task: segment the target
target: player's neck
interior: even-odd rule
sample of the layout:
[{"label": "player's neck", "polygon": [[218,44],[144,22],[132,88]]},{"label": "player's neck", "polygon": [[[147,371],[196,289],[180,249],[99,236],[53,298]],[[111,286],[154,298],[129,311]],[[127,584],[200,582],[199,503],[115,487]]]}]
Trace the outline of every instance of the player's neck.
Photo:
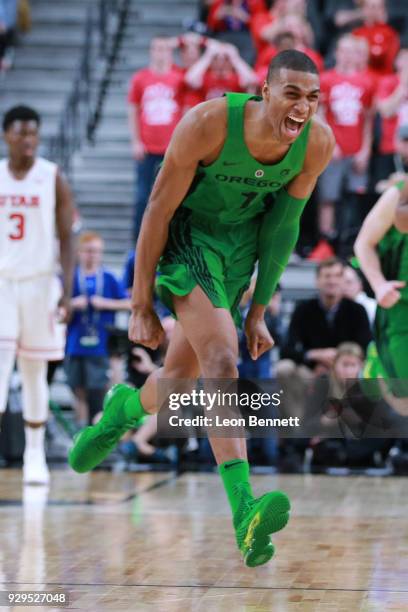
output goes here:
[{"label": "player's neck", "polygon": [[246,134],[247,144],[252,145],[251,150],[252,154],[257,158],[265,158],[265,163],[274,163],[283,156],[287,152],[289,145],[280,141],[280,136],[276,134],[274,129],[267,120],[263,108],[259,108],[257,115],[247,115]]},{"label": "player's neck", "polygon": [[22,157],[17,158],[10,155],[8,163],[9,170],[14,177],[18,179],[24,178],[27,173],[31,170],[35,163],[35,158],[20,158]]}]

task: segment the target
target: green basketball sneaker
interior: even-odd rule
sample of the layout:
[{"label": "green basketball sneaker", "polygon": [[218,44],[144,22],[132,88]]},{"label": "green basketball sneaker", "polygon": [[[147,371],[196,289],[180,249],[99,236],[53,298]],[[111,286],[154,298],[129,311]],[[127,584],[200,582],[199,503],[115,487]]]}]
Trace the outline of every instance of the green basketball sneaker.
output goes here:
[{"label": "green basketball sneaker", "polygon": [[247,492],[243,490],[241,503],[234,517],[233,523],[236,533],[236,540],[240,550],[243,555],[245,564],[249,567],[254,567],[268,562],[273,556],[275,549],[270,539],[269,535],[282,529],[287,523],[289,519],[290,502],[288,498],[283,492],[275,491],[266,494],[254,500]]},{"label": "green basketball sneaker", "polygon": [[[130,429],[140,426],[146,416],[140,403],[138,390],[123,384],[117,384],[110,389],[105,397],[103,407],[103,415],[101,419],[96,425],[85,428],[74,437],[74,443],[68,455],[69,465],[76,471],[80,473],[90,471],[104,460],[115,448],[122,436]],[[125,406],[130,398],[133,406]]]}]

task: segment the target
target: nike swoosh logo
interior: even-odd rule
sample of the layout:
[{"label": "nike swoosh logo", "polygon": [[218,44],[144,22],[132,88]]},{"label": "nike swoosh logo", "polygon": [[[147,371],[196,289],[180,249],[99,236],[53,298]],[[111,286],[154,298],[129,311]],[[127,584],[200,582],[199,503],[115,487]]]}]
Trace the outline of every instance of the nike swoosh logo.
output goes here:
[{"label": "nike swoosh logo", "polygon": [[239,162],[223,162],[223,165],[226,166],[232,166],[239,165]]},{"label": "nike swoosh logo", "polygon": [[233,463],[228,464],[224,466],[224,469],[227,469],[235,466],[238,465],[242,464],[242,460],[238,460],[240,461],[237,461]]}]

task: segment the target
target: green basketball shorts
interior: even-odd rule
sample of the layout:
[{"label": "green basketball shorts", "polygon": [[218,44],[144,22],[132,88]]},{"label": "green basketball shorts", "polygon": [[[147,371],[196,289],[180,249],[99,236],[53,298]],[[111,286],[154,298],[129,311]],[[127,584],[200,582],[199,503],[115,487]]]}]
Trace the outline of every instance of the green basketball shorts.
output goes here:
[{"label": "green basketball shorts", "polygon": [[214,220],[200,216],[186,207],[179,207],[170,223],[168,241],[164,252],[159,262],[156,290],[161,301],[175,314],[173,304],[173,295],[181,296],[188,295],[196,286],[200,286],[215,308],[224,308],[230,311],[237,325],[241,324],[239,305],[243,294],[249,286],[257,258],[257,241],[259,226],[259,217],[239,224],[221,224]]}]

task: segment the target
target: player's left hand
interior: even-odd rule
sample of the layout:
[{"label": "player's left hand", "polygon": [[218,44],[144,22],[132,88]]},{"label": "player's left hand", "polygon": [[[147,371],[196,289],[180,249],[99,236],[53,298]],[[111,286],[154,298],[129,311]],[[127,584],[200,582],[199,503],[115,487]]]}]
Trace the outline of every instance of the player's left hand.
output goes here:
[{"label": "player's left hand", "polygon": [[274,341],[268,330],[263,317],[261,318],[257,317],[253,317],[249,313],[245,322],[245,334],[246,336],[248,349],[252,359],[255,360],[259,358],[262,354],[271,349],[274,345]]}]

